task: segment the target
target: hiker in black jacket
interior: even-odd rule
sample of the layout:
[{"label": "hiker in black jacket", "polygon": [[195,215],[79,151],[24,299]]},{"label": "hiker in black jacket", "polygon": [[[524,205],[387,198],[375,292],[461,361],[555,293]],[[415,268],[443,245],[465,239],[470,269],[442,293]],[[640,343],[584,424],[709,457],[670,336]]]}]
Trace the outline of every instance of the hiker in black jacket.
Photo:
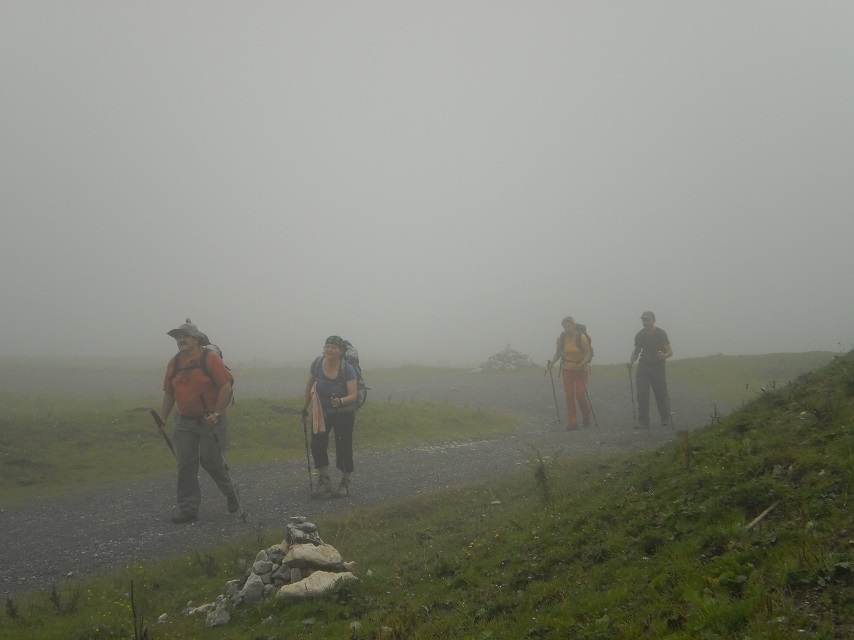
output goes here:
[{"label": "hiker in black jacket", "polygon": [[640,357],[636,376],[638,411],[638,423],[635,428],[649,428],[650,424],[650,388],[654,394],[662,426],[671,424],[671,413],[666,381],[665,361],[674,355],[666,331],[655,326],[656,319],[653,311],[644,311],[641,317],[643,329],[635,335],[635,347],[626,366],[631,371],[634,362]]}]

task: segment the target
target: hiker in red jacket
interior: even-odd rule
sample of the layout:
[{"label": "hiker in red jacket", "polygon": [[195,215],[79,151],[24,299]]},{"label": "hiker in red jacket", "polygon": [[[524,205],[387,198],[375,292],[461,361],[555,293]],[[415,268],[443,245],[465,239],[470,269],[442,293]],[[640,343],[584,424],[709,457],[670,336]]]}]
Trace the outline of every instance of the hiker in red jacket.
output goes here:
[{"label": "hiker in red jacket", "polygon": [[165,422],[173,408],[177,405],[174,434],[177,462],[177,502],[179,513],[171,518],[175,524],[189,523],[197,519],[201,497],[198,473],[200,463],[226,497],[228,513],[236,513],[240,508],[238,496],[227,469],[222,449],[227,443],[227,407],[231,399],[233,378],[217,353],[205,348],[211,341],[188,319],[185,323],[167,333],[176,340],[179,352],[169,361],[164,379],[161,415]]}]

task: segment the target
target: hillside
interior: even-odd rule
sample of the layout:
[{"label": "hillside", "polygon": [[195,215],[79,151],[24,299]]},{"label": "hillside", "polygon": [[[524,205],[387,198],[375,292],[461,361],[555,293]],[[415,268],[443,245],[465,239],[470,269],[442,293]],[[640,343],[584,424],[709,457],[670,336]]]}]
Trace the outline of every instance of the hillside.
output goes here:
[{"label": "hillside", "polygon": [[[167,612],[170,623],[151,626],[149,638],[301,638],[348,638],[350,622],[360,622],[364,638],[551,638],[620,639],[807,638],[838,639],[854,637],[854,534],[850,513],[854,452],[854,352],[785,385],[769,382],[751,402],[704,427],[678,432],[671,441],[650,452],[576,456],[529,447],[526,467],[456,488],[427,492],[359,509],[325,513],[316,519],[325,540],[359,565],[360,583],[341,587],[333,597],[284,607],[270,602],[235,610],[228,628],[203,630],[203,621],[178,615],[189,598],[210,601],[261,545],[281,538],[281,532],[258,527],[257,536],[162,563],[127,566],[123,572],[83,584],[79,613],[54,614],[50,592],[13,603],[18,617],[0,618],[0,638],[134,638],[127,598],[129,581],[137,581],[137,605],[149,620]],[[57,596],[66,603],[75,587]]]},{"label": "hillside", "polygon": [[848,354],[784,387],[770,389],[726,419],[680,437],[656,451],[623,458],[537,460],[533,455],[530,473],[501,482],[430,496],[335,522],[349,533],[342,547],[384,578],[368,579],[342,596],[334,609],[306,608],[322,617],[324,630],[357,613],[379,638],[381,626],[394,638],[821,638],[854,638],[854,532],[851,519],[852,463],[854,459],[854,355]]}]

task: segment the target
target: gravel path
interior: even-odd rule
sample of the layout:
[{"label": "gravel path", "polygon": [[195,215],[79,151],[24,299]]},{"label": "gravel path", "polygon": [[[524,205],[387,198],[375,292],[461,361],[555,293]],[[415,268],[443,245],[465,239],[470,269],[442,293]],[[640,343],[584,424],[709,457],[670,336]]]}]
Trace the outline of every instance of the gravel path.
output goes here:
[{"label": "gravel path", "polygon": [[[239,487],[248,522],[226,512],[225,500],[202,471],[202,503],[198,522],[188,525],[173,525],[168,518],[174,513],[174,477],[159,477],[131,485],[104,488],[81,494],[34,501],[24,505],[0,509],[0,591],[8,597],[71,583],[83,577],[172,554],[190,553],[227,541],[257,535],[252,527],[283,528],[289,516],[302,515],[314,521],[329,513],[356,509],[391,499],[481,480],[519,468],[533,455],[532,446],[545,456],[561,450],[564,455],[587,455],[592,453],[643,450],[657,447],[676,436],[673,428],[654,427],[647,431],[634,431],[628,384],[593,379],[589,389],[599,427],[569,433],[556,423],[555,404],[548,378],[507,384],[500,374],[473,375],[464,384],[451,388],[438,381],[434,384],[420,382],[417,389],[392,384],[373,389],[369,401],[435,400],[523,414],[527,420],[515,433],[487,440],[438,444],[388,451],[359,449],[357,427],[354,476],[350,499],[314,501],[309,498],[306,461],[232,467],[231,472]],[[694,428],[708,422],[715,401],[695,396],[671,382],[671,396],[677,429]],[[565,416],[562,390],[558,387],[561,416]]]}]

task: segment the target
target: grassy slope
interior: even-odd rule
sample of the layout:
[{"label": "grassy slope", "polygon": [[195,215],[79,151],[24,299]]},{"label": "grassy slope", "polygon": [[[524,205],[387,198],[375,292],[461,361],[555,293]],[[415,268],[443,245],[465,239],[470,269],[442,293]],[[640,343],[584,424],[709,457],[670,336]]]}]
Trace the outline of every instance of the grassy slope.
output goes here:
[{"label": "grassy slope", "polygon": [[[37,388],[40,381],[51,389],[75,383],[66,393],[0,393],[0,505],[69,490],[83,490],[97,485],[133,481],[149,475],[171,473],[174,466],[163,442],[157,434],[147,408],[160,406],[158,396],[127,397],[118,393],[119,389],[138,389],[143,381],[159,380],[155,369],[137,369],[130,363],[67,363],[58,368],[55,363],[26,362],[0,362],[0,371],[19,380],[33,380],[29,387]],[[238,403],[230,410],[241,429],[233,431],[229,459],[232,464],[297,459],[304,455],[303,439],[297,414],[299,400],[278,398],[272,390],[289,389],[298,395],[306,373],[301,369],[239,369]],[[507,416],[408,403],[406,408],[376,398],[367,404],[360,417],[360,446],[374,446],[459,438],[463,432],[466,438],[512,429],[516,422]],[[670,365],[670,380],[694,387],[732,407],[756,395],[754,391],[774,380],[787,381],[830,360],[832,354],[818,352],[802,354],[775,354],[763,356],[715,356],[673,361]],[[370,371],[371,381],[381,389],[387,381],[430,382],[441,380],[446,389],[465,384],[473,375],[467,370],[411,366]],[[628,375],[623,365],[596,366],[595,377],[623,379]],[[116,384],[108,393],[94,396],[84,391],[103,388],[107,379]],[[506,375],[541,377],[541,370],[521,371]]]},{"label": "grassy slope", "polygon": [[[793,354],[769,354],[758,356],[739,356],[717,355],[680,360],[676,359],[668,361],[668,377],[671,383],[685,384],[700,390],[718,401],[734,406],[753,399],[765,387],[784,384],[793,380],[800,375],[828,363],[836,355],[829,352],[808,352]],[[612,379],[626,379],[628,375],[624,365],[594,366],[594,376]]]},{"label": "grassy slope", "polygon": [[[787,386],[768,390],[719,423],[685,435],[654,453],[595,459],[531,460],[529,472],[487,485],[473,485],[319,521],[324,538],[361,567],[361,582],[322,600],[285,606],[269,602],[236,611],[228,628],[204,630],[205,638],[347,637],[350,620],[360,620],[364,637],[413,638],[846,638],[854,636],[854,537],[850,517],[854,451],[854,354],[849,354]],[[191,598],[213,598],[237,572],[234,561],[280,539],[283,532],[259,532],[260,539],[149,567],[131,566],[114,576],[84,583],[72,608],[73,593],[59,594],[59,605],[45,593],[7,605],[7,614],[0,619],[0,638],[133,638],[127,587],[132,579],[136,585],[135,605],[149,618],[168,611],[173,621],[151,629],[151,638],[193,638],[202,633],[203,620],[180,618],[177,611]],[[749,531],[745,526],[771,505],[777,506]]]}]

